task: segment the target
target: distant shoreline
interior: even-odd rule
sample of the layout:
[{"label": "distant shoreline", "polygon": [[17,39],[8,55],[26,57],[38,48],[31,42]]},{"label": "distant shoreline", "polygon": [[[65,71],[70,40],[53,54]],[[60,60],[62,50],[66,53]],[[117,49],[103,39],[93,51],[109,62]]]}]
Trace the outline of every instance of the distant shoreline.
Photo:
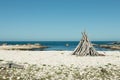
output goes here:
[{"label": "distant shoreline", "polygon": [[[33,49],[36,51],[42,51],[40,50],[46,51],[50,51],[54,50],[55,51],[60,51],[58,50],[63,51],[73,51],[77,45],[78,45],[79,41],[5,41],[7,42],[3,41],[1,42],[0,40],[0,45],[4,44],[11,45],[20,45],[35,44],[39,44],[43,46],[47,46],[49,48],[39,49]],[[114,51],[112,49],[102,48],[100,46],[96,46],[97,43],[97,45],[106,44],[104,45],[109,44],[114,42],[116,41],[93,41],[95,42],[91,42],[93,43],[95,48],[96,48],[97,51]]]}]

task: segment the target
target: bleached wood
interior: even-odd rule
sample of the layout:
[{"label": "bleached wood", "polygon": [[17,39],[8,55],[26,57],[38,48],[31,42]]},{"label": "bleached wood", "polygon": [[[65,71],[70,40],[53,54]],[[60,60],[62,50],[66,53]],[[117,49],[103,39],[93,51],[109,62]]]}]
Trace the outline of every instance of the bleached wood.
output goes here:
[{"label": "bleached wood", "polygon": [[96,51],[91,43],[88,38],[86,33],[84,31],[82,34],[82,38],[78,45],[75,49],[73,53],[73,55],[84,56],[89,56],[87,55],[92,56],[98,56],[99,55],[97,51]]}]

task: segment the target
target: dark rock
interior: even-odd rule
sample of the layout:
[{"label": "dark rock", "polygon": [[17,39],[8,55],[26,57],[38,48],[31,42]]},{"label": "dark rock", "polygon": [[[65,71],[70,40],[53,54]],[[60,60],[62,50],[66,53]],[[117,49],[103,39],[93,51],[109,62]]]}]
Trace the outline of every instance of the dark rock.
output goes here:
[{"label": "dark rock", "polygon": [[106,56],[103,54],[99,54],[99,56]]},{"label": "dark rock", "polygon": [[114,45],[100,45],[101,48],[105,48],[115,50],[120,50],[120,45],[112,44]]},{"label": "dark rock", "polygon": [[24,69],[24,66],[22,65],[17,64],[13,63],[3,63],[5,64],[0,64],[0,68],[15,68],[20,69]]}]

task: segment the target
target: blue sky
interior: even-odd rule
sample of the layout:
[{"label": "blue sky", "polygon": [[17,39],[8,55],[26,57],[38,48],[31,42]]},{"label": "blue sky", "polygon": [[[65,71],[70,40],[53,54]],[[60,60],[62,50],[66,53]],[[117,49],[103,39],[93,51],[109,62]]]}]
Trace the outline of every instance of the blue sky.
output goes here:
[{"label": "blue sky", "polygon": [[104,41],[108,40],[113,40],[120,41],[120,0],[0,0],[0,41],[25,41],[52,41],[57,41],[55,40],[63,41],[68,40],[66,41],[71,41],[76,40],[76,41],[80,40],[82,31],[86,30],[91,40],[100,40]]}]

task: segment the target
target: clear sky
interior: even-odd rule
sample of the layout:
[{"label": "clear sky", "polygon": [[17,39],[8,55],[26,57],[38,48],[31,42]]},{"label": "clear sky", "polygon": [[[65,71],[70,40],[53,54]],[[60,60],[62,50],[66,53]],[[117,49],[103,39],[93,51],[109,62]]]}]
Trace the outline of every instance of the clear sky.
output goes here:
[{"label": "clear sky", "polygon": [[86,30],[91,40],[115,40],[120,41],[120,0],[0,0],[0,41],[19,41],[20,40],[25,41],[23,40],[29,41],[27,40],[34,41],[57,41],[55,40],[64,41],[66,40],[71,41],[76,40],[76,41],[80,40],[82,31]]}]

